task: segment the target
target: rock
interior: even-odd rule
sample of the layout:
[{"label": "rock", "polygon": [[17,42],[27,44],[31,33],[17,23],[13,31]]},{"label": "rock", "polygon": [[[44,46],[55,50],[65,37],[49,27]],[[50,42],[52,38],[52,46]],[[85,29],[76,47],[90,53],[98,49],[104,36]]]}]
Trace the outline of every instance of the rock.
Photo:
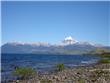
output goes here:
[{"label": "rock", "polygon": [[53,76],[53,79],[57,79],[58,77],[57,76]]},{"label": "rock", "polygon": [[[49,74],[41,74],[40,76],[36,77],[34,81],[33,80],[29,82],[32,83],[41,83],[39,82],[37,81],[39,80],[45,80],[43,81],[47,80],[52,82],[53,83],[81,83],[79,82],[83,83],[81,82],[86,83],[110,83],[110,71],[107,69],[110,68],[110,64],[106,65],[108,64],[103,65],[105,64],[98,64],[98,65],[87,67],[81,67],[77,68],[69,69],[59,72],[57,72]],[[99,70],[101,71],[96,71]]]}]

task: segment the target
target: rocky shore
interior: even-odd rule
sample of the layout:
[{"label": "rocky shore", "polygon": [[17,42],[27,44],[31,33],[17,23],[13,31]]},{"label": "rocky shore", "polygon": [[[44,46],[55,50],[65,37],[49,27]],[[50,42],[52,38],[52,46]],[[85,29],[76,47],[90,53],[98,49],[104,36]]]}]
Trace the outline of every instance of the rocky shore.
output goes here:
[{"label": "rocky shore", "polygon": [[64,69],[66,70],[54,72],[50,74],[51,73],[40,74],[38,73],[34,78],[27,80],[18,80],[12,83],[110,83],[110,63],[106,64],[98,64],[90,66],[83,67],[79,67],[70,69],[71,68],[67,69]]}]

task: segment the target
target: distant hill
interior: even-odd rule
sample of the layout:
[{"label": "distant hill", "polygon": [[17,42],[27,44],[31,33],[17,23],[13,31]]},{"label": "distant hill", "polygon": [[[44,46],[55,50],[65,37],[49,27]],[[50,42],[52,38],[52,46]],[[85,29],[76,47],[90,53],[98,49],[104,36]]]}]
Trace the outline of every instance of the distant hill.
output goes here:
[{"label": "distant hill", "polygon": [[4,44],[1,48],[1,52],[4,53],[13,53],[22,54],[26,53],[27,54],[31,53],[36,54],[83,54],[88,52],[92,50],[96,50],[97,48],[110,49],[110,47],[108,46],[100,46],[94,45],[90,43],[86,42],[79,42],[75,40],[72,39],[72,37],[69,37],[65,39],[62,44],[58,45],[52,45],[48,43],[43,43],[39,42],[35,43],[23,43],[13,42]]},{"label": "distant hill", "polygon": [[4,53],[21,53],[19,54],[28,53],[40,54],[38,53],[47,54],[80,54],[88,52],[92,50],[94,50],[98,48],[110,49],[109,47],[96,47],[92,45],[86,44],[75,44],[67,45],[61,46],[63,45],[56,45],[58,46],[54,45],[46,45],[48,46],[43,45],[39,45],[25,44],[15,43],[17,44],[13,43],[8,43],[4,44],[1,48],[1,52]]}]

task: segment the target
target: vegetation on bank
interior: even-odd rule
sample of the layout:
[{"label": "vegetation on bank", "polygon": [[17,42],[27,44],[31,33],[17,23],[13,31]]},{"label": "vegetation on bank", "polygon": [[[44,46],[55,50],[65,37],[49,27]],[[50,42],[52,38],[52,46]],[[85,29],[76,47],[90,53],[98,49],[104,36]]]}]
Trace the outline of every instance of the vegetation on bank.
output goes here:
[{"label": "vegetation on bank", "polygon": [[[77,72],[79,73],[74,73],[75,74],[74,81],[77,79],[78,83],[84,83],[88,80],[84,79],[86,78],[86,76],[85,71],[86,73],[86,69],[87,71],[88,76],[90,73],[90,77],[86,79],[88,79],[92,81],[97,81],[97,79],[100,79],[98,78],[103,76],[104,79],[106,79],[106,76],[110,77],[107,73],[109,73],[108,69],[107,71],[103,70],[104,69],[98,70],[99,69],[95,70],[94,67],[91,72],[91,68],[89,73],[88,70],[85,68],[85,70],[80,69],[82,70],[76,70],[76,71]],[[31,78],[37,77],[35,76],[38,75],[36,71],[34,69],[25,67],[22,67],[18,68],[20,67],[16,68],[14,72],[13,71],[13,75],[18,77],[19,79],[19,80],[23,81],[24,80],[29,80]],[[91,55],[98,55],[102,57],[102,59],[97,63],[100,63],[106,65],[106,64],[109,65],[108,63],[110,63],[110,52],[102,49],[98,49],[94,51],[92,51],[88,54]],[[51,79],[46,79],[48,78],[44,76],[44,78],[39,78],[41,79],[37,78],[39,81],[40,79],[40,83],[52,83],[54,79],[55,80],[59,80],[63,79],[65,80],[69,78],[71,78],[71,75],[70,77],[66,76],[65,76],[62,78],[61,78],[57,76],[53,76],[51,81]],[[60,74],[61,72],[64,73],[66,72],[62,70],[65,70],[66,68],[66,66],[62,63],[58,64],[57,63],[56,68],[57,72],[55,73],[59,72]],[[81,75],[84,76],[85,74],[85,76],[85,77],[80,77]],[[73,72],[70,72],[70,74],[74,72],[75,72],[75,71],[71,71]],[[66,75],[69,73],[67,72],[65,75]],[[83,75],[82,72],[82,71],[84,71]],[[79,79],[78,77],[79,75]]]},{"label": "vegetation on bank", "polygon": [[109,83],[110,81],[110,72],[109,70],[110,64],[100,64],[90,67],[83,67],[72,69],[59,72],[57,72],[49,74],[39,75],[38,73],[38,77],[36,77],[33,79],[28,79],[27,82],[21,81],[16,83],[71,83],[69,82],[74,83]]},{"label": "vegetation on bank", "polygon": [[[19,77],[22,78],[15,81],[19,81],[15,83],[28,83],[28,82],[31,83],[35,82],[38,83],[36,82],[45,83],[53,83],[55,81],[57,83],[57,82],[60,83],[60,82],[62,83],[62,80],[64,80],[64,82],[63,83],[68,83],[69,81],[70,80],[72,81],[70,82],[80,83],[84,83],[88,81],[89,79],[90,81],[90,83],[94,82],[97,83],[103,83],[97,80],[104,79],[104,80],[107,79],[107,83],[110,77],[109,70],[105,70],[103,69],[108,69],[109,65],[110,64],[99,64],[99,66],[93,67],[89,69],[85,67],[83,69],[82,67],[80,68],[75,69],[71,70],[72,69],[68,70],[65,70],[65,65],[63,64],[57,64],[56,67],[58,71],[54,73],[46,75],[42,75],[38,76],[40,75],[35,73],[37,72],[31,68],[22,67],[20,68],[16,68],[15,72],[14,70],[14,75]],[[106,63],[106,62],[107,61],[103,62]],[[39,75],[37,76],[34,75]],[[23,81],[25,80],[26,82]],[[12,82],[14,83],[16,82]],[[104,66],[105,65],[107,66]],[[66,71],[63,71],[64,70]],[[30,79],[31,78],[33,79]]]},{"label": "vegetation on bank", "polygon": [[56,69],[57,67],[57,71],[63,71],[65,69],[65,65],[63,64],[57,64]]},{"label": "vegetation on bank", "polygon": [[105,59],[107,58],[99,60],[99,63],[101,63],[105,64],[110,63],[110,59]]},{"label": "vegetation on bank", "polygon": [[[14,76],[18,76],[16,77],[20,79],[18,80],[26,80],[31,78],[35,78],[33,77],[37,75],[37,73],[34,69],[26,67],[21,67],[19,68],[20,67],[16,68],[14,72],[13,73]],[[65,65],[63,64],[57,64],[56,67],[57,72],[62,71],[65,69]],[[52,81],[48,80],[43,80],[42,78],[41,83],[46,83],[44,82],[48,83],[46,82],[50,83]]]},{"label": "vegetation on bank", "polygon": [[31,78],[35,76],[36,75],[36,71],[35,70],[31,68],[22,67],[20,68],[15,69],[14,73],[13,71],[13,75],[14,75],[23,80]]},{"label": "vegetation on bank", "polygon": [[86,54],[92,55],[96,55],[101,57],[102,59],[97,62],[103,64],[110,63],[110,50],[106,49],[98,48],[97,49],[89,52]]},{"label": "vegetation on bank", "polygon": [[103,58],[107,58],[110,59],[110,49],[106,49],[98,48],[95,50],[93,50],[88,52],[82,55],[95,55],[99,56]]}]

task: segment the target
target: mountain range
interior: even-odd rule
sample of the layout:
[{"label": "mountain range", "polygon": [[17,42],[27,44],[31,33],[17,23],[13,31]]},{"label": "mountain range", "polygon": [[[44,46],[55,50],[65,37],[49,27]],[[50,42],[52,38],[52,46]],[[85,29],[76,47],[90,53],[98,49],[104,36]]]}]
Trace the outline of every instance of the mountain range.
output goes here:
[{"label": "mountain range", "polygon": [[109,46],[105,46],[93,44],[88,42],[79,42],[71,37],[70,35],[69,37],[65,38],[62,42],[61,44],[57,44],[53,45],[48,43],[41,42],[31,43],[15,42],[9,42],[3,45],[2,44],[1,51],[3,53],[11,53],[22,54],[26,54],[24,53],[29,54],[81,54],[86,53],[92,50],[96,50],[97,48],[110,49],[110,48]]}]

